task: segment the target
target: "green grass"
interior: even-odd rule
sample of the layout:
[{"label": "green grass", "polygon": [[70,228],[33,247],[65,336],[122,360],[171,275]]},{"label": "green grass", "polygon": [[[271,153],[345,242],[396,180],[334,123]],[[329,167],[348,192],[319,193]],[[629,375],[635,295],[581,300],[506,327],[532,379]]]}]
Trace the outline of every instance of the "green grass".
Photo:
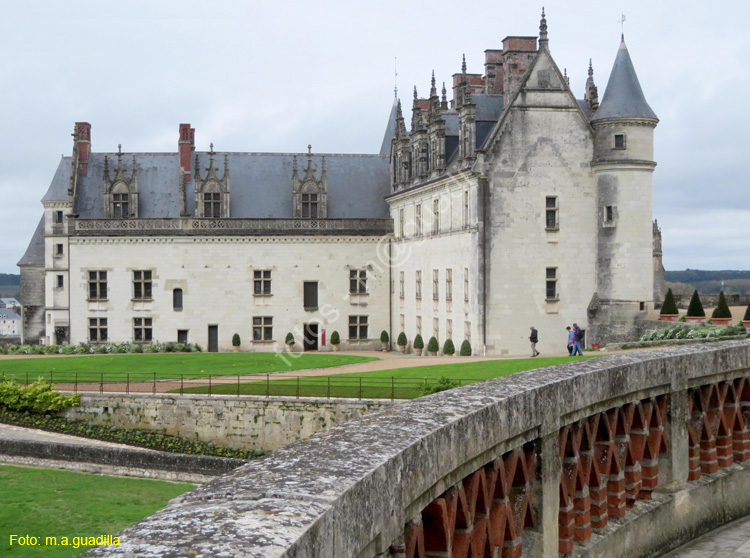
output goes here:
[{"label": "green grass", "polygon": [[[406,399],[422,396],[422,385],[435,383],[443,376],[467,384],[507,375],[526,370],[545,367],[572,361],[598,357],[603,355],[586,355],[582,357],[551,357],[481,361],[458,364],[448,364],[353,373],[300,378],[225,384],[212,384],[211,394],[233,394],[312,397],[395,398]],[[206,386],[185,388],[184,393],[207,393],[209,388]]]},{"label": "green grass", "polygon": [[[110,477],[85,473],[38,469],[0,465],[0,556],[20,557],[74,557],[91,547],[45,546],[45,536],[55,536],[60,543],[63,537],[69,537],[71,544],[74,537],[114,535],[127,526],[151,514],[166,505],[169,500],[192,489],[195,485],[140,479]],[[31,535],[39,538],[39,546],[10,546],[10,535]]]},{"label": "green grass", "polygon": [[296,355],[267,353],[151,353],[147,354],[117,354],[52,357],[25,357],[10,359],[0,359],[0,378],[12,378],[24,381],[41,377],[57,383],[72,383],[78,375],[77,382],[98,382],[103,377],[105,381],[125,381],[129,377],[130,381],[153,380],[155,374],[158,380],[185,377],[204,377],[222,375],[253,374],[271,372],[291,372],[303,369],[320,368],[372,361],[378,358],[346,355],[312,354],[302,354]]}]

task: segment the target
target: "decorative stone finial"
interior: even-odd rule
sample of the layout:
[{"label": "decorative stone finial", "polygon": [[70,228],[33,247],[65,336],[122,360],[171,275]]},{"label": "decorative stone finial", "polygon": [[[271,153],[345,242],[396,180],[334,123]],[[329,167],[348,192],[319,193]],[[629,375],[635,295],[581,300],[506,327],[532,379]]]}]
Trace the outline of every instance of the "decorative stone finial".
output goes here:
[{"label": "decorative stone finial", "polygon": [[593,73],[592,59],[590,58],[589,62],[588,75],[591,77],[593,77]]},{"label": "decorative stone finial", "polygon": [[448,110],[447,96],[446,85],[445,87],[445,82],[443,82],[442,87],[441,106],[441,110],[445,111]]},{"label": "decorative stone finial", "polygon": [[462,74],[466,74],[467,72],[467,68],[466,64],[465,53],[462,56]]},{"label": "decorative stone finial", "polygon": [[432,70],[431,83],[430,97],[433,97],[437,95],[436,85],[434,69]]},{"label": "decorative stone finial", "polygon": [[541,48],[548,45],[549,40],[548,42],[547,24],[544,7],[543,6],[539,30],[540,30],[539,41],[539,48]]}]

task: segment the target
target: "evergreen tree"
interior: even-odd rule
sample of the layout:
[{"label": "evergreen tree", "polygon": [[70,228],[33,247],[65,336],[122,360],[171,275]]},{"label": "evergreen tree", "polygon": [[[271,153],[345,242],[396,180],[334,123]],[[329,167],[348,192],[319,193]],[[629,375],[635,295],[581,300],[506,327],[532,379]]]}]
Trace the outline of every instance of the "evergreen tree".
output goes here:
[{"label": "evergreen tree", "polygon": [[397,340],[397,345],[401,346],[405,346],[409,343],[408,342],[407,338],[404,332],[401,332],[398,337]]},{"label": "evergreen tree", "polygon": [[445,341],[443,349],[443,354],[448,355],[454,355],[455,353],[455,348],[454,344],[450,338]]},{"label": "evergreen tree", "polygon": [[340,335],[338,331],[334,330],[331,335],[330,342],[333,345],[339,345],[340,343]]},{"label": "evergreen tree", "polygon": [[672,292],[670,287],[667,292],[660,314],[664,315],[673,314],[678,314],[679,312]]},{"label": "evergreen tree", "polygon": [[422,349],[424,348],[424,344],[422,336],[419,334],[417,334],[414,339],[413,347],[416,349]]},{"label": "evergreen tree", "polygon": [[439,350],[439,344],[437,338],[433,335],[428,342],[427,351],[437,353]]},{"label": "evergreen tree", "polygon": [[460,356],[471,356],[472,354],[472,349],[469,341],[468,340],[464,340],[461,345],[460,350]]},{"label": "evergreen tree", "polygon": [[732,316],[731,312],[726,301],[723,291],[720,290],[719,301],[717,306],[712,313],[712,318],[731,318]]},{"label": "evergreen tree", "polygon": [[699,296],[697,290],[695,290],[692,296],[687,312],[687,316],[696,317],[705,317],[705,312]]}]

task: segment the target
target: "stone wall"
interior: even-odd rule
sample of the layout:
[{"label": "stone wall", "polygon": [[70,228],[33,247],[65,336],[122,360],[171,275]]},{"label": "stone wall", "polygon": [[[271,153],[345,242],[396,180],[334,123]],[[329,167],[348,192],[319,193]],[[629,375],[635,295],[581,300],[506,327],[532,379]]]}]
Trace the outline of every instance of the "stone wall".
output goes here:
[{"label": "stone wall", "polygon": [[98,425],[141,429],[238,448],[270,451],[308,437],[314,433],[329,427],[361,416],[366,412],[390,406],[392,402],[377,400],[324,399],[281,397],[276,398],[189,395],[107,394],[99,395],[81,394],[81,406],[67,409],[64,413],[67,418],[86,421]]},{"label": "stone wall", "polygon": [[85,556],[173,556],[186,549],[205,555],[313,558],[419,558],[460,548],[512,556],[556,558],[560,555],[642,558],[659,555],[720,524],[750,513],[750,436],[744,411],[750,403],[750,341],[729,342],[636,352],[524,372],[409,401],[332,428],[252,462],[171,502],[166,508],[121,532],[122,546],[90,550]]}]

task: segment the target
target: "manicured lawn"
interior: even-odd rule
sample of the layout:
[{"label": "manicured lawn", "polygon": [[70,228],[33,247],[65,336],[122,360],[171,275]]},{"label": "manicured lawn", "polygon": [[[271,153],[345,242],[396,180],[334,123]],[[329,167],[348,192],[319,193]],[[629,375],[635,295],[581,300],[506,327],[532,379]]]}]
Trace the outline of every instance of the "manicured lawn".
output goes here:
[{"label": "manicured lawn", "polygon": [[78,356],[0,359],[0,377],[19,379],[25,381],[27,377],[32,381],[39,376],[57,383],[74,383],[76,373],[78,382],[98,382],[102,377],[106,381],[134,381],[160,379],[187,377],[204,377],[222,375],[253,374],[271,372],[292,371],[314,368],[322,368],[376,360],[376,357],[322,354],[278,355],[272,353],[154,353],[148,354],[117,354]]},{"label": "manicured lawn", "polygon": [[[571,361],[597,357],[602,355],[586,355],[582,357],[551,357],[481,361],[457,364],[433,365],[358,373],[342,374],[301,378],[226,384],[222,385],[214,383],[211,387],[211,394],[272,395],[312,397],[397,398],[405,399],[416,398],[423,394],[422,387],[426,384],[431,384],[444,377],[467,384],[507,375],[526,370],[550,366]],[[208,386],[185,388],[184,393],[208,393]]]},{"label": "manicured lawn", "polygon": [[[38,469],[0,465],[0,556],[19,557],[74,557],[91,546],[73,548],[73,537],[114,535],[127,526],[149,515],[165,506],[169,500],[192,489],[194,485],[150,480],[112,477],[84,473]],[[10,545],[10,535],[31,535],[39,538],[39,546]],[[47,536],[56,537],[59,544],[63,537],[69,537],[70,546],[45,546]]]}]

